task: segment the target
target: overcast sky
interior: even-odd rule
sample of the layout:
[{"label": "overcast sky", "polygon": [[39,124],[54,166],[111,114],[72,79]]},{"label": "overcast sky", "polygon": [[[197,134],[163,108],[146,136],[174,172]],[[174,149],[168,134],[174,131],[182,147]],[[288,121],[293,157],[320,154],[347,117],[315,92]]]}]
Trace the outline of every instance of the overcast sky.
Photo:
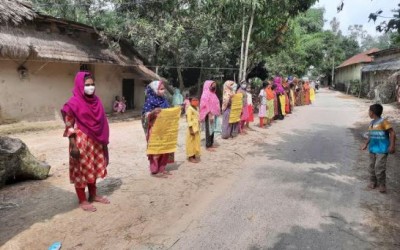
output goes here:
[{"label": "overcast sky", "polygon": [[385,19],[380,17],[374,25],[374,21],[368,22],[368,18],[369,14],[378,10],[383,10],[382,16],[392,17],[393,15],[391,11],[392,9],[396,8],[399,1],[397,0],[344,0],[344,6],[343,11],[337,14],[337,7],[341,2],[341,0],[319,0],[314,7],[325,7],[325,14],[324,18],[326,19],[325,26],[326,29],[330,29],[329,23],[332,18],[336,16],[340,22],[340,28],[344,34],[348,34],[348,26],[356,24],[362,24],[369,34],[374,35],[380,35],[375,29],[377,23],[378,24]]}]

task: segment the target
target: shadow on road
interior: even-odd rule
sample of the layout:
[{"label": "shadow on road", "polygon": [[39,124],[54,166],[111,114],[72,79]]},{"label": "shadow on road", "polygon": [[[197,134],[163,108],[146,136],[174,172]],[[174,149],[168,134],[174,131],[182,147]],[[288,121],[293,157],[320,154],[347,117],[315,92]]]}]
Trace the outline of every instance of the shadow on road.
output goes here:
[{"label": "shadow on road", "polygon": [[348,137],[352,138],[353,136],[350,130],[342,126],[314,124],[314,129],[310,130],[293,130],[288,133],[283,133],[279,135],[281,139],[277,142],[269,142],[267,137],[266,142],[256,143],[254,152],[249,155],[256,156],[263,156],[267,155],[270,160],[281,160],[298,164],[302,163],[329,164],[337,164],[346,163],[347,158],[354,156],[354,150],[358,151],[358,147],[355,147],[353,140],[347,140]]},{"label": "shadow on road", "polygon": [[[320,225],[320,229],[310,229],[294,226],[289,233],[284,233],[279,236],[279,242],[271,248],[265,248],[258,246],[253,246],[249,249],[363,249],[367,248],[394,249],[400,248],[400,196],[400,169],[398,164],[400,158],[398,153],[389,157],[387,175],[388,194],[384,195],[374,191],[368,191],[363,188],[359,191],[356,182],[366,186],[368,182],[368,152],[359,149],[364,140],[363,135],[367,130],[368,124],[361,123],[352,128],[345,129],[339,126],[316,126],[316,130],[296,130],[280,135],[281,140],[277,142],[263,142],[255,145],[254,156],[259,156],[259,150],[271,160],[275,160],[273,164],[266,162],[265,166],[254,173],[259,180],[267,180],[274,176],[276,183],[296,184],[298,188],[296,192],[292,190],[286,192],[286,196],[292,199],[306,200],[327,211],[332,210],[331,203],[337,204],[341,207],[360,206],[363,211],[364,219],[367,223],[361,226],[351,225],[339,214],[329,214],[330,223]],[[286,168],[287,162],[294,164],[294,168]],[[305,164],[315,164],[315,167],[303,168]],[[360,203],[356,204],[352,203],[357,195]],[[400,151],[399,141],[396,148]],[[398,128],[400,124],[393,124]],[[363,244],[364,248],[357,244]],[[335,231],[340,233],[331,233]]]},{"label": "shadow on road", "polygon": [[367,226],[363,225],[362,228],[358,225],[347,222],[340,214],[332,213],[324,217],[328,222],[320,224],[319,229],[312,229],[295,226],[291,228],[290,232],[286,233],[281,233],[278,237],[278,241],[271,247],[266,247],[254,245],[250,246],[249,249],[254,250],[269,250],[292,249],[308,249],[312,250],[331,249],[395,249],[400,246],[389,242],[380,242],[368,240],[364,230],[372,230]]},{"label": "shadow on road", "polygon": [[[43,223],[57,215],[69,212],[77,208],[77,201],[76,194],[65,190],[55,186],[46,181],[26,182],[8,186],[2,189],[0,193],[1,200],[0,207],[0,246],[4,245],[10,239],[29,228],[36,223]],[[110,195],[121,187],[122,183],[122,179],[112,178],[108,178],[98,183],[98,192],[101,194]],[[1,204],[7,204],[7,206],[1,206]]]}]

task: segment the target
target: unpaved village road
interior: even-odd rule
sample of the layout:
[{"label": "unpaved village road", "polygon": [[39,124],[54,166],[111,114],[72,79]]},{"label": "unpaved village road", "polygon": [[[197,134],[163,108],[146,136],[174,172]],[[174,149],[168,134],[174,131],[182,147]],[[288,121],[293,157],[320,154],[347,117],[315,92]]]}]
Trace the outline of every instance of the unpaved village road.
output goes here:
[{"label": "unpaved village road", "polygon": [[64,249],[322,249],[400,249],[400,177],[398,153],[390,157],[388,171],[388,195],[366,190],[368,156],[366,152],[360,152],[361,134],[366,131],[368,120],[366,103],[329,90],[321,90],[317,95],[317,102],[310,106],[297,108],[296,112],[268,129],[253,128],[248,135],[225,141],[217,139],[220,147],[216,153],[203,152],[202,162],[196,166],[185,161],[184,147],[185,123],[182,119],[176,164],[168,166],[174,175],[168,179],[157,179],[149,176],[143,131],[138,121],[119,122],[111,124],[110,164],[108,177],[99,183],[99,192],[108,196],[113,204],[107,205],[97,205],[98,211],[93,214],[78,210],[73,187],[68,181],[67,142],[60,129],[12,135],[25,141],[35,155],[47,160],[52,166],[51,177],[44,181],[14,184],[0,190],[0,249],[45,249],[55,241],[61,241]]}]

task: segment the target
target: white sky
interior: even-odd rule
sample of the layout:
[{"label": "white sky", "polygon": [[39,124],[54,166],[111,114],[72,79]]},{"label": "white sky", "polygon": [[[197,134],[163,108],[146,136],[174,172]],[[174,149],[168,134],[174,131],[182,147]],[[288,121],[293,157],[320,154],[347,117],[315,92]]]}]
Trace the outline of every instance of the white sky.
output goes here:
[{"label": "white sky", "polygon": [[376,24],[372,21],[368,22],[368,17],[370,13],[374,13],[379,10],[383,10],[382,16],[389,17],[393,16],[392,10],[396,8],[399,1],[397,0],[344,0],[344,6],[343,10],[339,13],[337,13],[337,7],[341,2],[341,0],[318,0],[314,7],[325,7],[325,13],[324,17],[326,20],[325,25],[325,29],[330,29],[329,22],[336,16],[340,23],[340,28],[344,34],[348,34],[348,29],[349,25],[362,24],[364,28],[368,33],[374,36],[381,34],[375,30],[376,25],[382,21],[388,19],[382,18],[378,18]]}]

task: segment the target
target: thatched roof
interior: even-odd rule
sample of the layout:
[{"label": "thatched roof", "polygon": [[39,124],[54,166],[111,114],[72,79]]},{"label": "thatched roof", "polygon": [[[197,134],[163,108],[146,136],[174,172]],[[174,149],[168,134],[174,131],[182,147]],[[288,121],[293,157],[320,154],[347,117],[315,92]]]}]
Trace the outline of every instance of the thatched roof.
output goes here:
[{"label": "thatched roof", "polygon": [[24,59],[30,57],[30,59],[46,59],[64,61],[87,63],[93,62],[104,63],[119,64],[119,58],[107,48],[107,47],[95,42],[74,39],[67,35],[63,35],[44,31],[37,31],[30,27],[12,27],[0,26],[0,56]]},{"label": "thatched roof", "polygon": [[397,59],[387,60],[389,61],[378,62],[371,64],[368,65],[362,68],[363,73],[364,72],[377,71],[396,71],[400,70],[400,58],[395,58]]},{"label": "thatched roof", "polygon": [[390,55],[396,54],[400,52],[400,47],[394,47],[396,48],[391,48],[387,49],[374,52],[373,52],[368,55],[375,57],[373,58],[380,57]]},{"label": "thatched roof", "polygon": [[10,24],[17,25],[27,20],[32,20],[36,15],[36,14],[32,9],[29,3],[25,1],[21,0],[1,0],[0,3],[0,24],[4,24],[8,25]]},{"label": "thatched roof", "polygon": [[158,75],[143,65],[143,61],[137,55],[138,52],[131,48],[124,47],[124,53],[111,50],[108,45],[100,42],[99,37],[96,33],[83,32],[79,32],[71,34],[63,34],[46,29],[43,31],[38,31],[35,25],[5,26],[0,25],[0,56],[8,58],[24,60],[58,61],[78,63],[95,64],[112,64],[131,67],[143,80],[150,80],[161,79]]}]

